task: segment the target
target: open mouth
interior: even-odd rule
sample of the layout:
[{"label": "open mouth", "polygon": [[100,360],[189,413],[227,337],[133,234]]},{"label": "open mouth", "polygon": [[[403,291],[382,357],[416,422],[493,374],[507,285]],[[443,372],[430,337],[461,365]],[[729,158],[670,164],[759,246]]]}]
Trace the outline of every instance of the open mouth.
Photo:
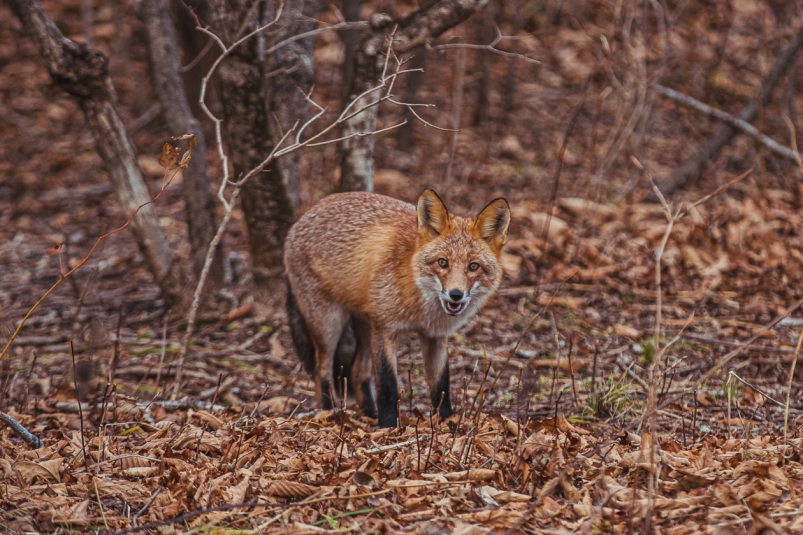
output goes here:
[{"label": "open mouth", "polygon": [[450,301],[443,301],[444,306],[447,312],[451,315],[458,315],[463,311],[465,307],[465,303],[462,303]]}]

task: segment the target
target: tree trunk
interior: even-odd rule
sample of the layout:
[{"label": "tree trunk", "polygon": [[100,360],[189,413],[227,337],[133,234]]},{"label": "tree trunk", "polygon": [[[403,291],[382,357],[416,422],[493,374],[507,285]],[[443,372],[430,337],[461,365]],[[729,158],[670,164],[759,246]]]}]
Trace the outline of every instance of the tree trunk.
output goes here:
[{"label": "tree trunk", "polygon": [[[302,126],[308,117],[308,103],[302,91],[307,94],[315,82],[313,57],[314,35],[283,46],[275,51],[273,68],[276,74],[270,78],[272,82],[271,99],[271,109],[276,115],[281,128],[285,132],[298,121]],[[278,23],[279,27],[275,39],[277,43],[299,34],[313,30],[317,24],[316,20],[321,8],[322,0],[304,0],[286,3]],[[288,198],[293,209],[294,219],[298,208],[300,193],[300,165],[301,151],[296,151],[283,157],[278,161]],[[275,136],[275,141],[281,136]]]},{"label": "tree trunk", "polygon": [[[261,32],[232,50],[219,67],[218,76],[223,115],[223,131],[234,171],[234,179],[241,177],[261,163],[271,152],[273,145],[269,124],[262,65],[265,32]],[[279,167],[274,163],[245,183],[241,193],[242,207],[248,231],[248,241],[254,278],[255,300],[259,306],[272,303],[283,291],[283,286],[277,283],[279,275],[283,272],[283,248],[284,240],[293,220],[293,209],[286,192]],[[228,45],[257,28],[259,17],[252,0],[212,0],[211,5],[212,30]]]},{"label": "tree trunk", "polygon": [[[476,52],[480,73],[477,90],[477,101],[472,122],[475,127],[487,123],[490,119],[490,97],[493,63],[495,59],[493,53],[487,50],[480,50]],[[475,42],[482,44],[487,44],[495,38],[494,22],[494,13],[490,6],[483,12],[473,19]]]},{"label": "tree trunk", "polygon": [[[420,10],[395,20],[383,15],[373,15],[371,22],[371,28],[359,46],[354,58],[354,77],[346,102],[350,102],[369,89],[379,84],[388,45],[387,40],[396,28],[393,38],[393,49],[398,56],[430,41],[468,18],[489,0],[440,0]],[[376,126],[377,106],[373,106],[360,113],[344,124],[343,136],[348,138],[341,142],[341,191],[373,190],[373,163],[374,135],[357,136],[355,134],[373,132]],[[355,102],[354,111],[376,102],[380,98],[379,91],[374,91]]]},{"label": "tree trunk", "polygon": [[[173,0],[168,4],[177,34],[183,56],[182,60],[184,64],[181,74],[185,91],[194,117],[204,117],[204,112],[199,102],[200,92],[204,78],[221,52],[219,48],[211,37],[198,31],[198,24],[205,28],[209,23],[210,18],[210,8],[207,0]],[[216,102],[216,88],[212,85],[207,88],[206,102]],[[206,122],[202,122],[202,128],[207,128],[207,133],[215,132]]]},{"label": "tree trunk", "polygon": [[[507,74],[502,82],[502,101],[505,113],[509,115],[516,111],[517,78],[518,70],[518,61],[507,60]],[[511,25],[511,35],[517,38],[522,26],[522,16],[520,11],[519,0],[510,0],[507,2],[509,10]],[[512,53],[518,53],[519,41],[515,38],[511,43]],[[504,14],[504,9],[499,11]]]},{"label": "tree trunk", "polygon": [[[361,39],[363,31],[359,30],[346,30],[340,33],[341,39],[344,45],[344,61],[342,71],[343,98],[348,98],[348,89],[352,82],[354,70],[354,56]],[[360,13],[362,5],[362,0],[343,0],[342,13],[346,22],[355,22],[360,20]]]},{"label": "tree trunk", "polygon": [[[196,135],[196,146],[188,168],[183,171],[182,193],[185,203],[185,211],[191,248],[192,263],[195,276],[199,277],[204,265],[207,251],[217,228],[214,203],[210,185],[204,136],[199,123],[193,115],[185,93],[180,74],[181,67],[176,34],[167,5],[163,0],[138,0],[133,4],[144,24],[148,39],[152,75],[159,100],[172,135],[192,134]],[[217,248],[209,274],[209,286],[212,291],[221,285],[223,278],[221,249]]]},{"label": "tree trunk", "polygon": [[[113,86],[108,75],[108,61],[101,53],[65,38],[48,16],[37,0],[10,0],[11,8],[22,23],[26,33],[33,39],[46,63],[53,81],[76,99],[84,113],[98,150],[124,211],[129,214],[150,200],[144,178],[135,150],[117,110]],[[184,281],[179,267],[174,261],[170,248],[160,227],[153,207],[149,205],[141,209],[131,224],[134,237],[161,292],[167,306],[178,304],[181,300]]]}]

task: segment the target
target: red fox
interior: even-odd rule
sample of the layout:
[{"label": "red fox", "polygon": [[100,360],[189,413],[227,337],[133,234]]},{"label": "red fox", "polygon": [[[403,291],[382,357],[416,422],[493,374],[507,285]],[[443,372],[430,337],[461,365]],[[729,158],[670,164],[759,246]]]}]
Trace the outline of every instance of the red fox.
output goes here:
[{"label": "red fox", "polygon": [[333,194],[315,205],[291,228],[286,240],[284,258],[289,285],[287,302],[290,330],[296,351],[307,372],[316,380],[316,389],[323,409],[333,409],[333,391],[344,376],[364,414],[377,418],[380,427],[396,427],[398,420],[397,343],[400,333],[412,331],[418,333],[424,356],[424,368],[433,406],[444,419],[453,414],[449,392],[450,377],[447,356],[447,338],[468,321],[499,285],[503,274],[499,262],[510,224],[510,208],[505,198],[494,199],[474,220],[451,215],[434,190],[425,190],[415,206],[386,196],[364,192]]}]

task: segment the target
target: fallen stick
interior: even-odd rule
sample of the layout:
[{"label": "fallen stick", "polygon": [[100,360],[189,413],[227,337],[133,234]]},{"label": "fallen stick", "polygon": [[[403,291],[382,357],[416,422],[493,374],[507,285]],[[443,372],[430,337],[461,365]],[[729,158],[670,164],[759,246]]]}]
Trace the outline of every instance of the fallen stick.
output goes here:
[{"label": "fallen stick", "polygon": [[796,162],[800,156],[797,152],[777,142],[771,138],[763,134],[749,122],[718,109],[712,107],[694,98],[659,84],[653,84],[652,88],[658,93],[686,105],[719,119],[733,127],[738,129],[749,135],[757,140],[773,152],[781,156],[791,159]]},{"label": "fallen stick", "polygon": [[[363,450],[362,449],[361,453],[368,454],[375,454],[393,450],[416,444],[416,443],[420,442],[424,442],[430,439],[429,435],[424,434],[420,437],[415,439],[411,439],[406,441],[387,445],[369,449]],[[357,453],[353,451],[352,456],[353,456]]]},{"label": "fallen stick", "polygon": [[0,420],[4,421],[9,427],[33,449],[41,449],[44,445],[43,441],[38,437],[29,431],[12,417],[4,412],[0,412]]},{"label": "fallen stick", "polygon": [[[185,397],[177,400],[170,400],[146,402],[136,402],[137,408],[146,409],[152,406],[159,406],[163,408],[167,411],[172,411],[182,409],[187,409],[219,411],[224,411],[227,407],[217,404],[213,404],[204,401],[194,400]],[[58,411],[74,413],[79,411],[79,402],[56,402],[54,406]],[[93,404],[88,402],[83,402],[80,406],[82,410],[92,410]],[[115,403],[110,402],[106,403],[106,410],[113,410]],[[95,409],[103,409],[103,404],[99,403],[94,405]]]},{"label": "fallen stick", "polygon": [[[694,333],[685,333],[681,337],[688,339],[714,345],[718,345],[732,347],[741,347],[744,343],[727,340],[721,340],[711,337]],[[746,351],[768,353],[795,354],[795,349],[791,347],[779,347],[760,345],[762,346],[751,346],[745,349]]]},{"label": "fallen stick", "polygon": [[[722,126],[696,153],[676,168],[674,172],[665,180],[661,184],[661,190],[664,195],[668,195],[679,189],[685,187],[690,180],[698,175],[701,171],[713,158],[732,138],[737,133],[733,126],[729,124]],[[768,101],[773,89],[792,65],[803,44],[803,28],[797,32],[791,45],[778,55],[775,62],[762,83],[760,96],[752,98],[739,115],[739,119],[748,122],[752,121],[756,118],[760,105]]]}]

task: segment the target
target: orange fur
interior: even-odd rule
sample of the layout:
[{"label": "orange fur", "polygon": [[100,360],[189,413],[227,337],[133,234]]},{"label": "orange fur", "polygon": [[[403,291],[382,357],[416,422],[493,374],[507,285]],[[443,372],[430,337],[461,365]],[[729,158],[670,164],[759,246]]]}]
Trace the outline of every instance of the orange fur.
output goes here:
[{"label": "orange fur", "polygon": [[[285,245],[285,263],[289,283],[315,349],[316,382],[324,407],[331,407],[331,391],[335,347],[353,317],[357,346],[349,380],[364,411],[372,414],[373,394],[369,379],[376,373],[380,425],[394,425],[396,414],[396,338],[400,332],[413,331],[420,335],[425,356],[425,371],[435,405],[448,401],[448,368],[445,339],[468,321],[502,280],[499,263],[510,220],[509,207],[504,199],[493,200],[474,220],[450,215],[435,192],[427,190],[421,196],[416,207],[388,197],[362,192],[337,194],[327,197],[306,213],[291,229]],[[451,406],[441,405],[441,415],[451,414]]]}]

